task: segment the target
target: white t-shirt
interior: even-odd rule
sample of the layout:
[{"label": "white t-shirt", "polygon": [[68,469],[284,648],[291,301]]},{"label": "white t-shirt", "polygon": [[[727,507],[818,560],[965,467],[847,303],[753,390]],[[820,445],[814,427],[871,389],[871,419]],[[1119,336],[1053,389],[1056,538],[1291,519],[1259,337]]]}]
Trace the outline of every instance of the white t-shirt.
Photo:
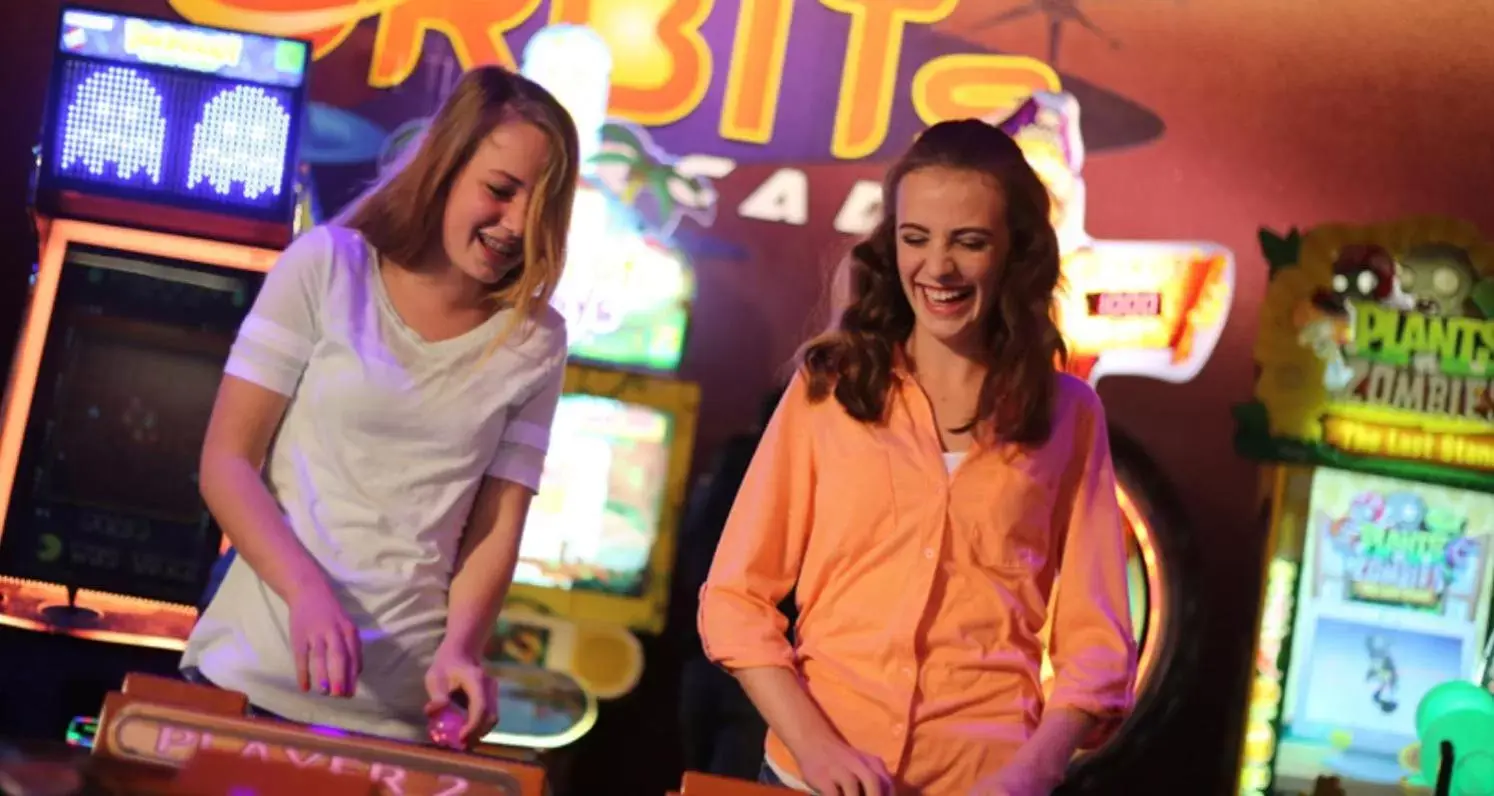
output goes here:
[{"label": "white t-shirt", "polygon": [[271,270],[231,352],[225,372],[292,398],[268,456],[265,479],[299,540],[326,572],[362,638],[363,669],[353,698],[300,692],[290,648],[287,606],[240,557],[235,560],[189,639],[182,666],[196,667],[217,686],[245,692],[254,705],[290,719],[408,740],[425,738],[423,675],[445,633],[447,593],[463,528],[484,475],[538,488],[563,379],[566,347],[564,320],[552,308],[518,327],[496,351],[491,346],[512,317],[504,310],[464,336],[427,343],[401,320],[384,290],[376,254],[358,232],[322,226],[294,241]]}]

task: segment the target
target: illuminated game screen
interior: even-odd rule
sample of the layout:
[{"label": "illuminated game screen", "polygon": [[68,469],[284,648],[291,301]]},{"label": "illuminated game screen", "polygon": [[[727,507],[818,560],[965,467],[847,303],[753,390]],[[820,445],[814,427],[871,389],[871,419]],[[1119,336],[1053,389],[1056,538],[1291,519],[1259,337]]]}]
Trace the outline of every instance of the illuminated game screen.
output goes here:
[{"label": "illuminated game screen", "polygon": [[258,290],[260,276],[129,257],[79,247],[69,251],[41,361],[0,556],[0,574],[191,605],[201,596],[221,539],[199,497],[197,471],[202,442],[222,371],[236,330]]},{"label": "illuminated game screen", "polygon": [[1318,775],[1336,775],[1352,782],[1393,786],[1409,774],[1404,757],[1417,739],[1416,708],[1435,685],[1459,679],[1478,681],[1478,666],[1489,618],[1489,532],[1494,529],[1494,495],[1320,468],[1313,476],[1303,557],[1299,578],[1275,771],[1277,787],[1309,787]]},{"label": "illuminated game screen", "polygon": [[585,394],[567,394],[561,398],[551,433],[551,443],[539,491],[532,505],[520,549],[515,581],[534,586],[632,596],[644,594],[653,549],[658,536],[670,462],[671,416],[650,407]]},{"label": "illuminated game screen", "polygon": [[567,267],[553,299],[554,306],[566,318],[572,356],[576,359],[670,373],[678,368],[683,352],[694,278],[683,254],[644,234],[629,209],[594,188],[583,186],[577,193],[568,248]]},{"label": "illuminated game screen", "polygon": [[40,190],[67,190],[211,211],[227,211],[266,220],[289,220],[294,203],[293,173],[309,54],[306,43],[93,11],[66,9],[63,14],[55,55]]}]

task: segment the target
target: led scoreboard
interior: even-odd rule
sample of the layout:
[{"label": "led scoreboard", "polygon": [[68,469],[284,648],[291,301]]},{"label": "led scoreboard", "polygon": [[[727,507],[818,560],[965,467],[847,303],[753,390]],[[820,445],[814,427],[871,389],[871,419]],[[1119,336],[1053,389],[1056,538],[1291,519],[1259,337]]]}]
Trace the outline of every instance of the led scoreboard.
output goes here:
[{"label": "led scoreboard", "polygon": [[257,244],[282,245],[288,240],[295,201],[295,150],[300,131],[310,53],[307,43],[70,7],[62,13],[55,52],[36,202],[43,214],[120,223]]}]

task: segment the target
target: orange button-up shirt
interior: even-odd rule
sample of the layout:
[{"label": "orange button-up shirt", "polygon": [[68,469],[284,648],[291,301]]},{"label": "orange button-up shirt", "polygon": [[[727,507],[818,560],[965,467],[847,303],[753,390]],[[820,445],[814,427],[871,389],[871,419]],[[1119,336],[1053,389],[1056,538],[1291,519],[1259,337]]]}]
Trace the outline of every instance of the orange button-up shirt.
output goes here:
[{"label": "orange button-up shirt", "polygon": [[[1102,727],[1114,727],[1132,704],[1136,654],[1128,607],[1127,554],[1102,406],[1087,383],[1061,374],[1051,438],[1039,448],[975,444],[952,473],[946,467],[931,405],[913,379],[903,372],[884,424],[864,424],[847,415],[833,397],[811,404],[802,376],[794,379],[767,430],[743,483],[701,594],[699,624],[707,656],[729,670],[776,665],[796,670],[809,694],[851,746],[882,759],[904,793],[966,795],[979,779],[998,771],[1035,728],[1044,707],[1041,631],[1052,613],[1048,649],[1055,671],[1046,707],[1072,707],[1102,719]],[[769,732],[766,753],[776,768],[798,778],[798,767],[780,738]],[[787,621],[775,606],[797,585],[797,648],[786,640]]]}]

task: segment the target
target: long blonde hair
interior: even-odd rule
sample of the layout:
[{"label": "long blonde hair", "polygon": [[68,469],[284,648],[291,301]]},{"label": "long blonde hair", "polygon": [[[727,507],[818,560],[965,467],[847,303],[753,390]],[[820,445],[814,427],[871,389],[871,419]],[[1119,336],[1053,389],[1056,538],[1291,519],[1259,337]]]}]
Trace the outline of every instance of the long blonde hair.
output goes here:
[{"label": "long blonde hair", "polygon": [[444,212],[450,188],[483,139],[500,123],[517,119],[534,125],[549,138],[549,159],[537,182],[523,227],[523,263],[495,285],[492,296],[501,306],[514,308],[514,323],[533,317],[548,303],[561,278],[565,262],[567,238],[579,171],[578,136],[571,116],[549,92],[535,82],[498,66],[483,66],[465,73],[417,142],[410,145],[398,163],[341,213],[333,222],[359,232],[383,256],[398,264],[414,264],[441,245]]}]

